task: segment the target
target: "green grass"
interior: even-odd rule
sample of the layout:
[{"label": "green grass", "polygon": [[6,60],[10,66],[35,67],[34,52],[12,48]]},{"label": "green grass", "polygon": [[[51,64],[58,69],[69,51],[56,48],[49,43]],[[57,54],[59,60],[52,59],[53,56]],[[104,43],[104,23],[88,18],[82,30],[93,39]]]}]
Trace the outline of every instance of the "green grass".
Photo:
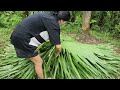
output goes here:
[{"label": "green grass", "polygon": [[112,37],[111,38],[111,33],[109,32],[97,32],[92,30],[90,31],[91,35],[95,36],[95,37],[100,39],[111,44],[116,46],[120,48],[120,39],[116,39]]},{"label": "green grass", "polygon": [[4,49],[10,44],[10,36],[13,30],[10,28],[11,29],[5,28],[0,28],[0,53],[4,53]]}]

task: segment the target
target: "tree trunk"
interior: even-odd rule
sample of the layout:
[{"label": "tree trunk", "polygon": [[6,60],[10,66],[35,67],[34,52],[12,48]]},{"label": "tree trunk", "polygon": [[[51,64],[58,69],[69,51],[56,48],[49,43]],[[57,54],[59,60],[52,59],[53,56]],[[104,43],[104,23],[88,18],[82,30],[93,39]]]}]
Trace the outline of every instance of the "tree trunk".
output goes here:
[{"label": "tree trunk", "polygon": [[82,29],[84,34],[88,34],[89,36],[90,25],[91,13],[91,11],[83,11],[83,15],[82,19],[83,17],[82,24]]}]

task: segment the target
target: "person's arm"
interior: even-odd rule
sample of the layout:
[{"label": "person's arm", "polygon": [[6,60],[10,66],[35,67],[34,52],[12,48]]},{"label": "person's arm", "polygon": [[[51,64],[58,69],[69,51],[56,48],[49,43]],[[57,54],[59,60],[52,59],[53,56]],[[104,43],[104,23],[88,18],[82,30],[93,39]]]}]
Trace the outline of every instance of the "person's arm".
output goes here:
[{"label": "person's arm", "polygon": [[52,19],[46,20],[48,19],[44,19],[43,21],[46,28],[48,32],[50,43],[55,46],[56,50],[56,58],[58,56],[62,49],[61,47],[60,36],[60,27],[57,21]]},{"label": "person's arm", "polygon": [[55,45],[56,51],[56,56],[57,58],[59,54],[62,50],[61,44],[59,45]]}]

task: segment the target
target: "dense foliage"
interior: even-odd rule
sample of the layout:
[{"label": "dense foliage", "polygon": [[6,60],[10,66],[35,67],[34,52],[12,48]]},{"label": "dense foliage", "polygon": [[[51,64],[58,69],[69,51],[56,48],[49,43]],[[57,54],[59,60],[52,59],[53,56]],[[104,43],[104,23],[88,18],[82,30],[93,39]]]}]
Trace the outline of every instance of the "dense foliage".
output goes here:
[{"label": "dense foliage", "polygon": [[[117,38],[119,38],[120,36],[120,11],[92,11],[92,16],[91,20],[92,26],[92,30],[95,30],[99,32],[110,32],[111,34],[111,36],[113,36]],[[1,11],[0,14],[0,27],[4,27],[7,28],[12,27],[18,23],[24,18],[28,15],[26,14],[30,15],[35,13],[39,11]],[[79,28],[81,28],[82,20],[82,11],[72,11],[72,15],[76,18],[75,19],[74,25],[79,25]]]},{"label": "dense foliage", "polygon": [[93,25],[94,30],[97,30],[99,32],[109,32],[112,34],[110,35],[116,38],[120,38],[120,18],[119,20],[120,16],[120,11],[96,11],[92,13],[92,20],[96,20],[95,21]]}]

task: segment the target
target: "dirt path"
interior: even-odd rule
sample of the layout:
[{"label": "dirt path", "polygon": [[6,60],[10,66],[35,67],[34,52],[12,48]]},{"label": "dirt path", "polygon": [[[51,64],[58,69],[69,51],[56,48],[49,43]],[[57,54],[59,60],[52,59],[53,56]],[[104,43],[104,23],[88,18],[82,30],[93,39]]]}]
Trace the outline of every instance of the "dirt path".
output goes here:
[{"label": "dirt path", "polygon": [[114,50],[116,53],[120,54],[120,48],[119,48],[115,46],[113,46]]},{"label": "dirt path", "polygon": [[82,42],[83,43],[92,44],[96,44],[107,43],[103,41],[92,36],[88,36],[86,37],[82,34],[71,33],[67,33],[68,35],[74,38],[78,41]]},{"label": "dirt path", "polygon": [[[85,37],[85,36],[81,34],[77,34],[72,32],[73,33],[68,32],[70,33],[65,33],[72,37],[76,39],[78,41],[83,42],[81,43],[92,44],[103,44],[101,43],[105,44],[106,43],[107,44],[109,42],[106,42],[96,38],[97,37],[91,36]],[[116,53],[120,54],[120,48],[119,48],[115,46],[113,46],[113,48],[115,52]]]}]

